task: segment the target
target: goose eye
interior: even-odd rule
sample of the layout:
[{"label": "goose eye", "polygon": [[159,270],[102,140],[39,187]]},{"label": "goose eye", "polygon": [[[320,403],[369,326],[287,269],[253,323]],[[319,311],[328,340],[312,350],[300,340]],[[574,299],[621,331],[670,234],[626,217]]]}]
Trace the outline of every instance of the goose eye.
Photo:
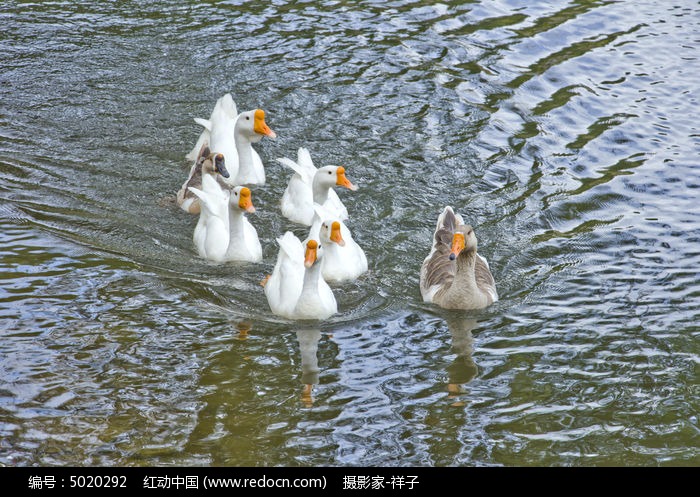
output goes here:
[{"label": "goose eye", "polygon": [[246,120],[250,120],[250,116],[246,116]]},{"label": "goose eye", "polygon": [[332,173],[332,171],[328,171],[328,174],[331,175]]}]

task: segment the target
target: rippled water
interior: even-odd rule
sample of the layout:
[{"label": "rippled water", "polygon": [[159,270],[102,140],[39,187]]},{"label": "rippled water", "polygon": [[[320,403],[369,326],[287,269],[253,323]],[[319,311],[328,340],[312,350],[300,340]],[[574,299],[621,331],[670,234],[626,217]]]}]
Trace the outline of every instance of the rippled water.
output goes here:
[{"label": "rippled water", "polygon": [[[700,8],[695,1],[441,2],[397,1],[385,2],[4,2],[0,8],[0,405],[0,463],[5,465],[244,466],[491,466],[700,465],[699,393],[700,249],[698,96]],[[352,216],[348,223],[369,257],[370,273],[335,290],[340,312],[328,321],[309,328],[271,314],[259,282],[272,268],[277,252],[275,238],[291,227],[280,215],[278,203],[290,174],[274,159],[295,156],[299,146],[308,147],[317,165],[343,163],[358,192],[340,192]],[[193,117],[208,117],[217,98],[230,91],[241,111],[261,107],[279,138],[255,145],[267,165],[268,185],[252,189],[257,211],[251,218],[261,236],[265,260],[260,265],[210,264],[197,258],[191,238],[196,219],[177,209],[173,199],[190,166],[184,158],[200,134]],[[481,313],[443,312],[421,302],[417,276],[441,208],[450,204],[472,223],[495,276],[501,300]]]}]

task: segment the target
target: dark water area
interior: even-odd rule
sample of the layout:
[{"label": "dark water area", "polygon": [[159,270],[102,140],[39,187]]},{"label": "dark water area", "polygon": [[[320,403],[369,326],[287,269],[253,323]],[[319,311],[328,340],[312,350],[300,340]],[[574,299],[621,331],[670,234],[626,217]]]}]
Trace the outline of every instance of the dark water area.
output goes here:
[{"label": "dark water area", "polygon": [[[402,0],[386,2],[4,2],[0,7],[0,425],[0,466],[700,466],[700,216],[698,212],[700,139],[698,126],[700,6],[692,1],[428,2]],[[281,215],[279,201],[292,173],[275,159],[295,156],[299,146],[308,148],[316,165],[342,164],[358,191],[338,191],[350,213],[348,225],[368,256],[369,273],[334,289],[340,312],[321,323],[290,322],[271,313],[259,281],[272,271],[278,249],[275,239],[287,230],[305,234]],[[185,158],[201,133],[194,117],[208,117],[217,99],[230,91],[240,111],[262,108],[277,137],[254,144],[266,167],[267,185],[251,188],[257,211],[249,216],[262,241],[264,262],[214,264],[199,258],[191,238],[197,219],[178,208],[174,200],[191,164]],[[500,300],[481,312],[446,312],[422,301],[417,281],[440,211],[450,204],[472,224],[496,280]]]}]

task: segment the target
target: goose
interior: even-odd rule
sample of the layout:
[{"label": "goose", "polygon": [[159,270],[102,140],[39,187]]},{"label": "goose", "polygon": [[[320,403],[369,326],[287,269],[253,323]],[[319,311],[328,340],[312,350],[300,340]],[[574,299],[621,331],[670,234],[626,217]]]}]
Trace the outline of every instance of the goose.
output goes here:
[{"label": "goose", "polygon": [[312,225],[315,212],[313,207],[314,201],[329,209],[342,220],[348,219],[348,211],[333,188],[335,186],[340,186],[356,191],[358,187],[351,183],[345,175],[345,167],[329,165],[317,169],[312,162],[308,149],[301,147],[298,151],[297,162],[285,157],[277,159],[279,163],[291,168],[294,172],[283,194],[280,205],[283,216],[293,222],[308,226]]},{"label": "goose", "polygon": [[205,210],[201,208],[203,202],[197,194],[198,193],[204,197],[209,197],[213,195],[217,200],[222,189],[216,186],[209,175],[202,176],[202,182],[201,189],[194,186],[192,192],[198,200],[200,205],[200,212],[197,223],[194,229],[193,236],[194,245],[198,253],[200,253],[199,247],[204,247],[204,242],[206,234],[206,224],[211,211],[211,209]]},{"label": "goose", "polygon": [[299,296],[302,292],[305,268],[303,263],[304,259],[304,248],[301,242],[291,231],[286,231],[283,236],[277,238],[279,250],[274,268],[270,276],[263,282],[264,290],[271,311],[279,316],[292,317]]},{"label": "goose", "polygon": [[212,152],[223,154],[226,161],[226,165],[230,175],[226,182],[231,186],[235,186],[235,179],[239,171],[238,158],[238,153],[233,136],[237,116],[235,102],[234,104],[230,94],[226,94],[217,101],[209,121],[205,121],[200,119],[195,120],[203,126],[208,133],[208,143]]},{"label": "goose", "polygon": [[252,143],[257,143],[265,136],[275,139],[277,135],[267,124],[265,120],[265,112],[261,109],[257,109],[241,113],[238,117],[234,129],[234,139],[236,148],[238,152],[238,173],[234,181],[235,185],[246,185],[253,184],[263,186],[266,182],[266,177],[263,163],[257,151],[252,147]]},{"label": "goose", "polygon": [[217,101],[208,120],[199,118],[194,119],[196,123],[204,127],[193,150],[188,154],[188,158],[192,156],[196,147],[208,146],[213,153],[222,153],[226,161],[226,165],[230,175],[226,182],[235,187],[234,180],[238,172],[238,153],[236,149],[234,140],[231,139],[233,135],[235,124],[238,114],[236,105],[230,93],[227,93],[220,97]]},{"label": "goose", "polygon": [[237,107],[230,93],[227,93],[220,97],[217,101],[208,120],[200,118],[194,118],[195,122],[204,128],[201,132],[195,145],[192,149],[186,156],[187,160],[192,161],[196,160],[202,147],[205,145],[209,146],[211,126],[213,122],[223,117],[233,121],[238,115]]},{"label": "goose", "polygon": [[[231,186],[254,184],[264,185],[266,180],[264,166],[258,152],[252,148],[252,143],[258,143],[265,135],[273,139],[278,135],[265,122],[265,112],[261,109],[252,110],[237,114],[237,109],[231,95],[227,93],[217,101],[211,116],[209,120],[195,118],[196,122],[205,128],[202,132],[195,147],[207,144],[214,153],[223,153],[230,175],[226,182]],[[194,155],[192,151],[187,156]]]},{"label": "goose", "polygon": [[[353,238],[351,232],[344,222],[327,215],[325,210],[319,205],[315,204],[316,211],[315,224],[319,219],[317,235],[324,252],[322,263],[322,275],[325,281],[332,284],[336,284],[355,280],[369,269],[365,252]],[[316,233],[313,226],[311,233]]]},{"label": "goose", "polygon": [[317,240],[309,240],[306,245],[304,264],[305,270],[304,274],[302,291],[296,303],[292,317],[296,319],[307,320],[325,320],[338,312],[337,302],[331,288],[322,276],[322,266],[323,252],[319,251],[319,246]]},{"label": "goose", "polygon": [[275,267],[270,277],[263,283],[265,294],[272,312],[285,318],[303,320],[323,320],[337,313],[337,302],[330,286],[323,278],[321,273],[322,257],[317,240],[309,240],[305,246],[300,241],[291,231],[287,231],[283,236],[277,239],[280,249]]},{"label": "goose", "polygon": [[201,204],[201,210],[198,221],[193,234],[193,241],[200,257],[216,262],[221,262],[225,261],[228,246],[230,241],[229,220],[229,203],[231,194],[229,190],[221,188],[212,176],[207,175],[202,178],[202,189],[194,187],[188,187],[199,199]]},{"label": "goose", "polygon": [[192,166],[188,177],[181,187],[176,196],[178,206],[184,211],[191,214],[200,214],[201,209],[199,198],[188,188],[191,187],[201,189],[203,175],[212,175],[218,179],[218,174],[223,178],[227,178],[230,176],[226,167],[223,154],[216,154],[212,153],[207,145],[203,145],[196,161]]},{"label": "goose", "polygon": [[484,308],[499,300],[494,279],[486,259],[477,252],[477,239],[472,227],[465,224],[463,218],[454,212],[451,206],[446,206],[439,216],[433,239],[433,245],[429,254],[422,263],[420,274],[420,289],[424,302],[433,303],[443,308],[469,310]]},{"label": "goose", "polygon": [[243,186],[237,186],[231,191],[229,205],[229,229],[230,237],[225,257],[226,261],[258,262],[262,260],[262,248],[256,229],[246,217],[246,213],[251,213],[255,212],[255,208],[252,202],[251,190],[247,187]]}]

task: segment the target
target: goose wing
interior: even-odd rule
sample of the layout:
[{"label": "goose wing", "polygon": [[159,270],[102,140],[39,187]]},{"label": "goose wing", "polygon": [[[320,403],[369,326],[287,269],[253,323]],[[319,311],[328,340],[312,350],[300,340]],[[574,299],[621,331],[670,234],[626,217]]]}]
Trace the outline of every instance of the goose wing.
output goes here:
[{"label": "goose wing", "polygon": [[299,147],[298,152],[297,163],[304,172],[304,179],[310,184],[317,169],[313,163],[310,154],[309,150],[303,147]]},{"label": "goose wing", "polygon": [[490,296],[492,302],[496,302],[499,298],[497,293],[495,281],[490,269],[488,262],[484,257],[479,254],[477,254],[475,265],[475,278],[477,287]]},{"label": "goose wing", "polygon": [[420,288],[424,301],[431,302],[435,294],[442,288],[451,286],[456,273],[456,262],[449,258],[451,248],[452,238],[456,228],[459,224],[463,224],[461,216],[455,214],[451,207],[447,205],[439,217],[433,238],[433,244],[430,252],[423,262],[420,275]]}]

